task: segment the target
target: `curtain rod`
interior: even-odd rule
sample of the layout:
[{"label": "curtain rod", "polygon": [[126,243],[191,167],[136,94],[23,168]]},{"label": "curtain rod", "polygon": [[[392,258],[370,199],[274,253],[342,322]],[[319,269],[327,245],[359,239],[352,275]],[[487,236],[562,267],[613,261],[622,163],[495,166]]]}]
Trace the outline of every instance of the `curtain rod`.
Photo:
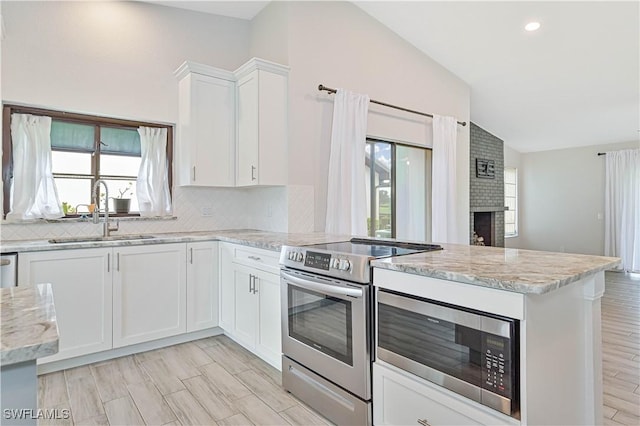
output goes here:
[{"label": "curtain rod", "polygon": [[601,152],[597,153],[598,156],[602,156],[606,155],[606,152]]},{"label": "curtain rod", "polygon": [[[392,108],[411,113],[428,117],[433,118],[433,115],[431,114],[409,109],[402,107],[383,102],[370,99],[370,102],[373,103]],[[318,85],[318,91],[326,91],[329,93],[336,93],[336,89],[331,88],[327,87],[322,84]],[[462,126],[466,126],[466,122],[457,121],[458,124]]]}]

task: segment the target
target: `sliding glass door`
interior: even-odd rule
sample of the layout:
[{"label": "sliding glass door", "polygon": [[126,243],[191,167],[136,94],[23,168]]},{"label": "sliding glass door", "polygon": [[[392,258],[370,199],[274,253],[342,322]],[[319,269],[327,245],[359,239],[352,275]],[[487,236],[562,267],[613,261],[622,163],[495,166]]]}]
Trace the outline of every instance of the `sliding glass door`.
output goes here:
[{"label": "sliding glass door", "polygon": [[366,147],[366,175],[368,216],[367,221],[368,235],[375,237],[430,241],[431,149],[378,140],[368,139]]}]

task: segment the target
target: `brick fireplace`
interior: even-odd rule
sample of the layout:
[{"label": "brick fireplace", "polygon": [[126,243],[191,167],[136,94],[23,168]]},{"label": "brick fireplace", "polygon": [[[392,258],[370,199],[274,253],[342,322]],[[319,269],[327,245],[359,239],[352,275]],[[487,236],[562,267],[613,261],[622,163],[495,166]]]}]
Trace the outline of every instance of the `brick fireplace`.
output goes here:
[{"label": "brick fireplace", "polygon": [[504,142],[475,124],[471,122],[470,129],[470,225],[471,244],[478,243],[477,238],[474,242],[474,233],[483,239],[482,244],[489,246],[504,247]]}]

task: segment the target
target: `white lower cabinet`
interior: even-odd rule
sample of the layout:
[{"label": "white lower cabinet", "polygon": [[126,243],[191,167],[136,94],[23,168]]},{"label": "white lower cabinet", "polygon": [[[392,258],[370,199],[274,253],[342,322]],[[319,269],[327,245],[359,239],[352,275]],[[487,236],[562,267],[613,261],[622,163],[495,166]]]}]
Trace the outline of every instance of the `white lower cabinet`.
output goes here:
[{"label": "white lower cabinet", "polygon": [[373,393],[374,425],[418,425],[427,426],[450,425],[473,425],[504,424],[519,425],[518,421],[502,414],[497,412],[491,413],[491,409],[484,407],[409,373],[392,366],[382,365],[375,361],[373,365]]},{"label": "white lower cabinet", "polygon": [[51,283],[53,291],[57,322],[60,336],[59,353],[37,360],[40,364],[112,349],[112,280],[113,270],[111,266],[112,248],[94,248],[83,250],[66,250],[23,253],[19,254],[19,285],[33,285],[39,283]]},{"label": "white lower cabinet", "polygon": [[113,313],[114,317],[113,338],[113,347],[119,347],[186,333],[186,245],[182,244],[162,244],[143,246],[125,247],[114,249],[116,263],[114,276],[113,297]]},{"label": "white lower cabinet", "polygon": [[219,321],[218,298],[218,242],[214,241],[187,243],[187,304],[186,308],[187,316],[186,326],[188,332],[196,331],[218,326]]},{"label": "white lower cabinet", "polygon": [[[266,361],[279,369],[281,365],[281,343],[280,280],[278,274],[273,273],[276,254],[265,250],[244,247],[226,243],[220,245],[220,286],[221,292],[220,315],[220,325],[228,335]],[[250,266],[252,261],[256,266]]]},{"label": "white lower cabinet", "polygon": [[259,356],[273,364],[280,366],[281,362],[282,349],[281,340],[281,313],[280,290],[280,276],[260,271],[254,272],[256,279],[256,287],[258,303],[258,315],[256,343],[256,352]]},{"label": "white lower cabinet", "polygon": [[254,279],[253,270],[244,266],[233,264],[233,271],[234,303],[234,320],[235,328],[234,333],[237,339],[246,346],[254,349],[256,340],[257,324],[258,299],[253,292]]},{"label": "white lower cabinet", "polygon": [[129,345],[211,328],[218,326],[218,241],[158,244],[109,248],[72,249],[20,253],[18,265],[19,285],[32,285],[40,283],[51,283],[53,291],[60,341],[58,354],[37,360],[42,364],[100,352]]}]

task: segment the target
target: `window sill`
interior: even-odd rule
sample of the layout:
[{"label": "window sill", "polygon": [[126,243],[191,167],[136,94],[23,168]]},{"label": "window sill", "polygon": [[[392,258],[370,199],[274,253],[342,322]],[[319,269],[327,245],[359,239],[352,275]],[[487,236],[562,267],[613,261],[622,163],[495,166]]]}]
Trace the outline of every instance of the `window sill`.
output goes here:
[{"label": "window sill", "polygon": [[[28,224],[61,223],[85,223],[92,222],[92,218],[89,216],[84,217],[80,216],[75,217],[66,217],[55,219],[39,219],[15,221],[10,221],[2,220],[2,225],[8,225],[17,224],[21,225]],[[133,221],[164,221],[177,220],[177,216],[147,217],[126,215],[122,214],[123,215],[110,215],[109,218],[124,222]],[[102,222],[104,216],[100,216],[101,222]]]},{"label": "window sill", "polygon": [[505,239],[508,238],[515,238],[519,236],[519,234],[517,233],[515,234],[513,234],[505,235]]}]

